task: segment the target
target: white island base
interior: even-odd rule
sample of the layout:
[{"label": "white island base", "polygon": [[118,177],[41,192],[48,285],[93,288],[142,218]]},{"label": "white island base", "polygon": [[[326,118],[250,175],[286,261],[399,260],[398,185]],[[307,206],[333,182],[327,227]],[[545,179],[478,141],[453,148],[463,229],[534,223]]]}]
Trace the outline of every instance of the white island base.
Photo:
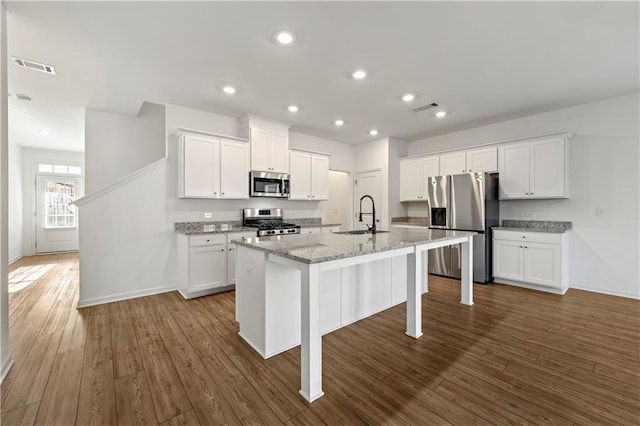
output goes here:
[{"label": "white island base", "polygon": [[[301,271],[286,264],[291,260],[238,245],[237,257],[243,260],[237,265],[243,265],[237,272],[236,300],[237,316],[240,327],[239,333],[262,357],[268,358],[301,344]],[[320,271],[319,300],[319,326],[322,335],[406,301],[407,291],[407,252],[414,253],[412,249],[403,249],[391,258],[389,252],[371,254],[376,258],[367,262]],[[427,292],[427,280],[423,279],[422,293]],[[350,258],[343,261],[355,260],[360,258]]]},{"label": "white island base", "polygon": [[322,397],[322,335],[407,299],[406,334],[416,339],[422,335],[421,294],[427,290],[427,250],[460,243],[462,250],[461,304],[473,305],[472,265],[473,261],[472,239],[474,232],[429,230],[423,232],[395,231],[380,237],[324,235],[307,239],[294,236],[274,239],[238,241],[238,260],[236,272],[236,312],[240,327],[239,334],[265,358],[301,344],[301,395],[310,402]]}]

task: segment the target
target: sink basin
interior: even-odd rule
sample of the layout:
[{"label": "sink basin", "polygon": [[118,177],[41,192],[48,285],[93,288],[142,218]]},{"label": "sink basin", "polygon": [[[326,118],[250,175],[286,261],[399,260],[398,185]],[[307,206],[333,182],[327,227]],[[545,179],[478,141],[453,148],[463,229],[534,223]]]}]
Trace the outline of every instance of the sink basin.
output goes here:
[{"label": "sink basin", "polygon": [[[371,234],[371,232],[367,230],[352,230],[350,231],[344,231],[334,232],[335,234],[339,234],[358,235]],[[390,231],[382,230],[377,230],[376,233],[387,233]]]}]

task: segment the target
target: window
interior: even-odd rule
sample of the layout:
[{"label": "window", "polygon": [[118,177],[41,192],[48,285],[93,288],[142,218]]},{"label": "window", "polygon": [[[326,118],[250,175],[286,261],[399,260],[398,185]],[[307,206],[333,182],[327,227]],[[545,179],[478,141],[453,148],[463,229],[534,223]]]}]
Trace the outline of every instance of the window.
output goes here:
[{"label": "window", "polygon": [[82,175],[82,167],[78,166],[65,165],[61,164],[46,164],[38,164],[38,172],[45,174],[53,174],[76,175]]},{"label": "window", "polygon": [[77,227],[77,210],[75,206],[68,204],[75,200],[76,192],[75,184],[71,182],[65,182],[47,181],[45,184],[45,228],[56,228]]}]

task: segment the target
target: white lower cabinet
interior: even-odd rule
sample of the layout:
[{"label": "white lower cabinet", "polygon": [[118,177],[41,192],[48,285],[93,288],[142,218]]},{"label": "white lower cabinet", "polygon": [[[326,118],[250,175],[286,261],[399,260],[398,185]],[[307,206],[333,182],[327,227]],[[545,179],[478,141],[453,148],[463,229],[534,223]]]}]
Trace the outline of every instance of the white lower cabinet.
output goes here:
[{"label": "white lower cabinet", "polygon": [[324,232],[339,232],[341,228],[340,229],[340,225],[337,225],[333,226],[322,226],[321,231]]},{"label": "white lower cabinet", "polygon": [[227,234],[227,283],[230,285],[234,285],[236,281],[236,244],[233,243],[234,240],[238,240],[244,237],[255,237],[257,233],[253,232],[245,232],[243,233],[231,233]]},{"label": "white lower cabinet", "polygon": [[564,293],[568,288],[568,233],[551,233],[496,230],[493,234],[493,275],[497,280],[512,284],[559,293]]},{"label": "white lower cabinet", "polygon": [[236,245],[231,241],[247,236],[255,236],[254,232],[249,233],[211,234],[193,235],[189,236],[181,234],[178,235],[178,248],[179,256],[178,269],[180,283],[178,289],[185,298],[190,298],[202,296],[232,289],[235,282],[235,255]]}]

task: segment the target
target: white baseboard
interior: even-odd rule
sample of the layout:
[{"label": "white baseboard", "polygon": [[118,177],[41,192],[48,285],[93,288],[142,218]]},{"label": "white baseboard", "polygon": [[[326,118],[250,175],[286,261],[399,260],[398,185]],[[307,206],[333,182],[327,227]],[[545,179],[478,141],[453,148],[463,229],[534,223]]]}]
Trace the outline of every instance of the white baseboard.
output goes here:
[{"label": "white baseboard", "polygon": [[9,259],[8,264],[10,265],[15,262],[19,260],[25,256],[24,254],[21,254],[11,259]]},{"label": "white baseboard", "polygon": [[79,300],[76,308],[80,308],[97,305],[119,301],[137,298],[157,294],[168,292],[176,290],[175,284],[170,286],[165,286],[146,289],[132,292],[122,293],[90,299]]},{"label": "white baseboard", "polygon": [[502,284],[511,285],[519,287],[551,293],[556,294],[563,295],[567,292],[568,288],[560,288],[548,287],[536,285],[528,284],[526,283],[499,278],[493,281],[497,284]]},{"label": "white baseboard", "polygon": [[10,355],[2,367],[1,371],[0,372],[0,383],[3,382],[10,370],[14,363],[13,359]]},{"label": "white baseboard", "polygon": [[615,290],[612,289],[593,286],[576,284],[572,284],[570,287],[574,289],[587,291],[616,296],[635,299],[640,299],[640,293]]}]

